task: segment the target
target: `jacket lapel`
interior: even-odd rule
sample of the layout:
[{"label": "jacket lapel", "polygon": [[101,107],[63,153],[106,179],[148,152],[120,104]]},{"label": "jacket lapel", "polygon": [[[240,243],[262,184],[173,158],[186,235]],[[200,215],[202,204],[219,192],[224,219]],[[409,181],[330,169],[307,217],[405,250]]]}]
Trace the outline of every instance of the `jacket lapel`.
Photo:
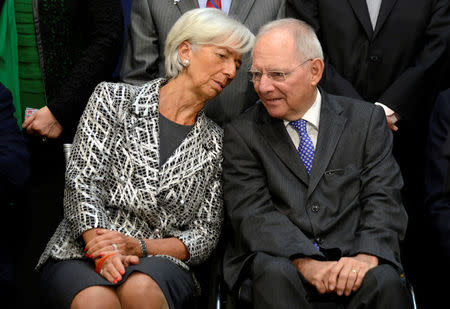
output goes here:
[{"label": "jacket lapel", "polygon": [[244,1],[233,1],[232,0],[230,9],[228,15],[233,17],[240,21],[240,22],[245,23],[245,21],[249,13],[251,8],[256,0],[246,0]]},{"label": "jacket lapel", "polygon": [[[191,177],[196,171],[202,169],[204,164],[211,164],[208,158],[210,151],[212,155],[216,147],[212,136],[207,125],[207,118],[202,111],[198,116],[196,123],[185,138],[173,153],[161,167],[159,174],[161,183],[161,187],[168,188],[178,184],[183,179]],[[179,173],[179,177],[174,180],[172,173],[166,174],[170,170],[176,170],[184,171],[184,173]],[[197,144],[200,144],[200,150],[191,151],[196,147],[192,147]]]},{"label": "jacket lapel", "polygon": [[392,10],[397,0],[382,0],[382,1],[375,29],[374,36],[375,37],[382,27]]},{"label": "jacket lapel", "polygon": [[261,132],[269,146],[273,149],[282,162],[306,185],[308,185],[309,177],[303,164],[284,126],[283,120],[272,118],[265,111],[264,106],[263,108],[265,113],[264,118],[259,125]]},{"label": "jacket lapel", "polygon": [[348,0],[354,12],[361,24],[365,31],[368,38],[372,38],[373,34],[373,30],[366,2],[363,0]]},{"label": "jacket lapel", "polygon": [[346,118],[340,115],[342,111],[340,107],[324,92],[322,90],[322,101],[320,118],[319,131],[316,150],[312,167],[308,189],[308,198],[314,190],[324,173],[334,152],[346,122]]},{"label": "jacket lapel", "polygon": [[[199,5],[197,0],[181,0],[177,2],[174,0],[175,5],[177,6],[180,11],[181,15],[192,9],[199,8]],[[162,0],[157,0],[160,1]],[[170,1],[172,0],[168,0]]]},{"label": "jacket lapel", "polygon": [[[124,123],[127,133],[119,140],[120,146],[126,149],[118,151],[118,155],[122,157],[124,172],[129,172],[128,177],[136,180],[135,173],[145,171],[145,175],[150,179],[158,179],[159,165],[159,136],[158,113],[159,89],[166,81],[162,79],[157,79],[139,87],[131,88],[138,91],[132,93],[132,102],[129,107],[129,112],[120,116],[119,122]],[[152,203],[156,203],[155,194],[159,187],[154,185],[143,186],[141,183],[138,188]]]}]

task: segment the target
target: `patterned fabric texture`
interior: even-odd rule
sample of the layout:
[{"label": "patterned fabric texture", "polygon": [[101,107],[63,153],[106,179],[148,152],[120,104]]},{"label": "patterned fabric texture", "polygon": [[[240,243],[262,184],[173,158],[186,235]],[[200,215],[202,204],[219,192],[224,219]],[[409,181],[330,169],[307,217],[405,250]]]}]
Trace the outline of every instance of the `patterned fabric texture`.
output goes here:
[{"label": "patterned fabric texture", "polygon": [[159,136],[158,113],[159,89],[165,83],[165,79],[158,79],[140,86],[135,86],[119,83],[101,83],[95,89],[82,116],[72,148],[67,170],[64,203],[64,218],[51,239],[38,264],[38,269],[50,256],[59,260],[83,257],[84,242],[81,237],[84,231],[94,228],[103,228],[120,232],[131,237],[151,239],[177,237],[186,245],[190,254],[189,260],[184,262],[167,257],[184,268],[201,263],[208,257],[217,244],[223,219],[221,171],[223,130],[201,112],[195,124],[184,140],[167,161],[159,168]]},{"label": "patterned fabric texture", "polygon": [[309,175],[311,172],[314,156],[314,145],[312,141],[307,132],[306,125],[307,121],[303,119],[300,119],[295,121],[291,121],[290,124],[297,132],[300,138],[300,144],[299,142],[298,152],[303,162]]}]

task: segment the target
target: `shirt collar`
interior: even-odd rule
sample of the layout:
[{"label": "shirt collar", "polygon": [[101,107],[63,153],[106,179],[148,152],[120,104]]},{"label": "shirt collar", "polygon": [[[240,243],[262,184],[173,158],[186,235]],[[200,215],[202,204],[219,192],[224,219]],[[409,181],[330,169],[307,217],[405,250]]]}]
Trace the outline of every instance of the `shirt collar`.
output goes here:
[{"label": "shirt collar", "polygon": [[[302,119],[306,120],[308,123],[314,126],[317,131],[319,128],[321,103],[321,95],[319,89],[317,89],[317,93],[316,98],[313,104],[307,111],[303,116]],[[289,121],[284,120],[284,124],[285,126],[289,125]]]}]

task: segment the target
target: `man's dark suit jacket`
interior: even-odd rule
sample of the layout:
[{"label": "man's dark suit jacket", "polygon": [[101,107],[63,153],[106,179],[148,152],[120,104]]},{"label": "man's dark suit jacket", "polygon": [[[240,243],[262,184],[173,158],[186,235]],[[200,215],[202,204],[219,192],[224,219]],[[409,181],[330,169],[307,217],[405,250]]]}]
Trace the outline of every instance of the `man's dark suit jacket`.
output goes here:
[{"label": "man's dark suit jacket", "polygon": [[444,252],[446,259],[450,258],[450,88],[439,96],[431,116],[430,127],[427,148],[427,159],[425,179],[426,197],[425,203],[430,213],[433,226],[437,233],[437,238],[440,248],[440,252]]},{"label": "man's dark suit jacket", "polygon": [[365,0],[288,0],[287,14],[309,22],[316,30],[326,55],[326,66],[321,85],[329,93],[357,98],[361,98],[366,101],[383,103],[406,119],[424,121],[424,111],[429,112],[431,101],[443,79],[443,72],[448,52],[450,29],[449,0],[382,0],[381,6],[375,30],[373,30]]},{"label": "man's dark suit jacket", "polygon": [[[392,135],[388,129],[382,108],[368,103],[347,98],[329,95],[322,91],[322,101],[318,139],[312,170],[309,176],[285,128],[282,120],[271,118],[262,104],[258,104],[225,127],[223,157],[224,196],[227,214],[232,230],[230,242],[225,253],[224,264],[225,279],[230,288],[235,284],[247,263],[256,252],[264,252],[271,255],[289,258],[305,256],[320,259],[332,259],[364,253],[372,254],[400,268],[399,241],[405,235],[407,216],[401,202],[400,193],[403,183],[399,168],[392,154]],[[314,241],[321,246],[321,252],[313,245]]]}]

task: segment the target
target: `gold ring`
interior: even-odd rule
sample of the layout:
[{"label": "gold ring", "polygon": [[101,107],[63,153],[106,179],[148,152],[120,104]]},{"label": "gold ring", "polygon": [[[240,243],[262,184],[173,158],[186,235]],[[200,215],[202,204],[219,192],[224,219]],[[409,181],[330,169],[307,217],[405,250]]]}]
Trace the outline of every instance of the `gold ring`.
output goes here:
[{"label": "gold ring", "polygon": [[359,272],[355,269],[352,269],[352,272],[356,274]]}]

